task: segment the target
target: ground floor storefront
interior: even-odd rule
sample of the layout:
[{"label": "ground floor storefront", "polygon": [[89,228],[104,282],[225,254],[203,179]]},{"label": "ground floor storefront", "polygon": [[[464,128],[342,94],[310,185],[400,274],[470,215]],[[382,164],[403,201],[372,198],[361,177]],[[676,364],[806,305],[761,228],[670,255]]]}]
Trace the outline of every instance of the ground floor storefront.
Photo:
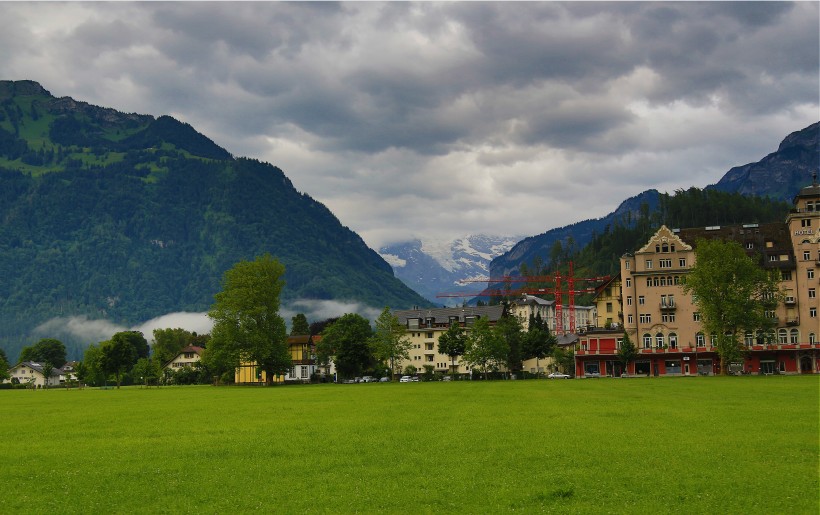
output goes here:
[{"label": "ground floor storefront", "polygon": [[[581,351],[576,353],[575,366],[575,377],[612,377],[635,376],[653,377],[668,376],[720,375],[720,359],[715,351],[674,351],[667,349],[644,349],[625,368],[615,353],[588,353]],[[820,349],[817,344],[806,345],[776,346],[748,350],[743,358],[729,364],[728,371],[732,374],[758,374],[762,375],[787,374],[813,374],[820,373]]]}]

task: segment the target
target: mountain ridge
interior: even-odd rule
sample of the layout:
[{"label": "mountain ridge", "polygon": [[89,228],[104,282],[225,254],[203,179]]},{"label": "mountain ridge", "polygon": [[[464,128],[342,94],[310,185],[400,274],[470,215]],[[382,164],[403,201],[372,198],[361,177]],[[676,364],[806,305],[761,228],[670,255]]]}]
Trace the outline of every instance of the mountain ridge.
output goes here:
[{"label": "mountain ridge", "polygon": [[[167,116],[129,115],[66,98],[56,99],[37,83],[0,81],[0,224],[0,271],[5,279],[0,285],[0,341],[10,357],[31,340],[34,327],[56,317],[84,316],[130,326],[175,311],[207,311],[220,287],[221,275],[236,262],[268,252],[286,265],[284,302],[306,299],[338,301],[376,308],[432,304],[394,277],[392,267],[320,202],[297,190],[279,167],[250,158],[236,158],[189,125]],[[69,347],[76,351],[91,342],[79,341]]]}]

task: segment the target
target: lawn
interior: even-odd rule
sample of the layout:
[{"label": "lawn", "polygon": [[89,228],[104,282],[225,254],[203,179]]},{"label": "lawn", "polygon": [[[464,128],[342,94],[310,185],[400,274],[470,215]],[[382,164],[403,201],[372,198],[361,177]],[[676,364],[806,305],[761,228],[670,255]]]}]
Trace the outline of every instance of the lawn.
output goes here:
[{"label": "lawn", "polygon": [[0,391],[0,454],[3,458],[0,513],[93,513],[402,512],[564,512],[818,513],[818,457],[820,377],[770,377],[614,379],[286,386],[272,387],[168,387],[159,389]]}]

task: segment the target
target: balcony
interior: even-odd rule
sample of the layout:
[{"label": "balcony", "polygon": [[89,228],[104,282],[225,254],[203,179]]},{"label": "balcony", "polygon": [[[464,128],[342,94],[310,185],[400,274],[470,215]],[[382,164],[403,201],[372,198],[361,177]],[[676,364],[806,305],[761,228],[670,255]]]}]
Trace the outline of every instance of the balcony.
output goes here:
[{"label": "balcony", "polygon": [[664,312],[676,311],[676,305],[674,301],[667,301],[665,302],[661,302],[660,305],[660,310]]},{"label": "balcony", "polygon": [[793,317],[795,318],[788,318],[786,321],[786,325],[789,326],[795,326],[799,325],[799,318],[797,317]]},{"label": "balcony", "polygon": [[794,306],[796,303],[796,299],[793,297],[786,297],[784,301],[784,304],[788,306]]}]

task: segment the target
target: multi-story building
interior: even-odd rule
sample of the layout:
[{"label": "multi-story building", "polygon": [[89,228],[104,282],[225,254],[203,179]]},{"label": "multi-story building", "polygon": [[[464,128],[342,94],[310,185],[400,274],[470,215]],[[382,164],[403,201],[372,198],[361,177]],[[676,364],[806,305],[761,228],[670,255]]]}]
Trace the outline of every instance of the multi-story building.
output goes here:
[{"label": "multi-story building", "polygon": [[469,368],[457,357],[455,363],[452,367],[450,356],[439,352],[438,339],[453,324],[457,323],[468,332],[478,318],[486,318],[492,326],[505,314],[505,307],[502,305],[488,306],[400,310],[392,312],[405,327],[411,344],[408,361],[402,363],[403,367],[412,364],[417,370],[422,371],[425,365],[432,365],[436,372],[446,373],[452,370],[456,373],[464,374],[470,372]]},{"label": "multi-story building", "polygon": [[554,334],[565,334],[571,331],[570,317],[574,316],[576,329],[593,325],[596,317],[596,306],[573,306],[571,310],[569,305],[561,305],[561,319],[559,324],[555,300],[547,300],[528,294],[524,294],[519,298],[510,301],[510,314],[517,317],[520,321],[524,330],[528,329],[530,316],[540,315],[541,319],[545,321],[550,331]]},{"label": "multi-story building", "polygon": [[[695,262],[695,246],[698,238],[738,241],[750,256],[759,261],[762,267],[779,273],[784,300],[767,314],[777,321],[774,335],[746,333],[743,337],[747,352],[744,361],[732,364],[732,370],[747,373],[817,373],[820,369],[820,349],[817,338],[820,328],[817,313],[818,269],[820,265],[820,244],[817,239],[820,222],[820,189],[815,178],[814,183],[802,189],[794,200],[794,206],[785,222],[674,230],[662,226],[642,248],[621,258],[620,289],[623,330],[590,329],[581,335],[576,355],[576,374],[580,376],[591,374],[619,375],[621,371],[616,355],[623,333],[627,334],[639,350],[639,355],[627,373],[641,375],[685,375],[718,373],[719,361],[710,336],[704,333],[696,303],[682,291],[683,279]],[[605,295],[599,295],[600,301],[605,301]]]}]

